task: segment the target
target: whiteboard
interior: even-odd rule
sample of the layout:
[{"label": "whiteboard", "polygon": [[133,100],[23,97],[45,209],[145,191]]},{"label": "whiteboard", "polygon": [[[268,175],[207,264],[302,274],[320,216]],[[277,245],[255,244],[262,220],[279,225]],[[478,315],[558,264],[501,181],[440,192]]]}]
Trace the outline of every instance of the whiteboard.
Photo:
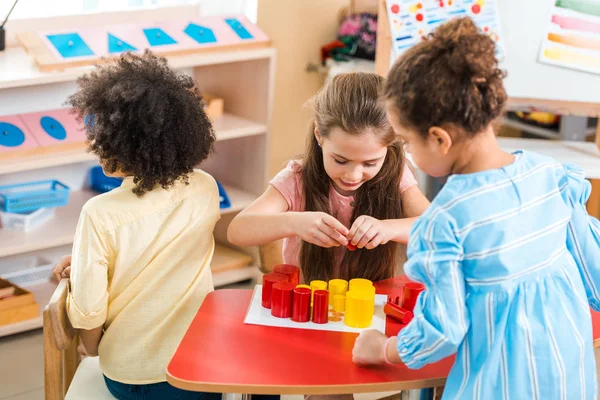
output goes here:
[{"label": "whiteboard", "polygon": [[552,6],[555,0],[498,0],[498,8],[506,55],[500,67],[509,73],[504,83],[509,96],[515,98],[529,98],[550,100],[600,103],[600,75],[575,70],[537,62],[543,38],[548,28]]}]

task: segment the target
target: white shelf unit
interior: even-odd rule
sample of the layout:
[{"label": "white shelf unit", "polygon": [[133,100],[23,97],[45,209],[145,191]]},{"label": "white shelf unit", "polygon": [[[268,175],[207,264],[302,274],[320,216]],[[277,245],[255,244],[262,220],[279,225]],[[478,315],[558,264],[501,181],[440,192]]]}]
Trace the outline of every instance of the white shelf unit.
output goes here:
[{"label": "white shelf unit", "polygon": [[[256,248],[237,248],[226,241],[226,230],[231,219],[261,194],[268,180],[268,158],[271,110],[274,79],[275,52],[273,48],[212,53],[169,58],[170,66],[195,77],[201,90],[209,92],[224,99],[225,114],[213,123],[217,139],[214,153],[201,167],[223,184],[232,206],[221,210],[222,217],[215,228],[215,237],[218,243],[213,264],[213,279],[216,287],[256,278],[260,261]],[[59,179],[72,188],[69,204],[57,210],[55,218],[33,231],[26,233],[0,229],[0,257],[17,256],[32,252],[43,254],[71,244],[81,207],[95,193],[87,189],[87,172],[96,162],[95,157],[82,149],[0,160],[0,185],[46,179]],[[74,80],[91,68],[81,68],[52,73],[41,73],[21,48],[10,48],[0,54],[0,107],[2,115],[6,115],[58,108],[75,88]],[[41,316],[35,319],[0,327],[0,337],[42,327]],[[47,303],[56,284],[49,282],[28,287],[35,295],[41,310]],[[23,109],[16,109],[14,99],[20,97],[17,103],[25,105]]]}]

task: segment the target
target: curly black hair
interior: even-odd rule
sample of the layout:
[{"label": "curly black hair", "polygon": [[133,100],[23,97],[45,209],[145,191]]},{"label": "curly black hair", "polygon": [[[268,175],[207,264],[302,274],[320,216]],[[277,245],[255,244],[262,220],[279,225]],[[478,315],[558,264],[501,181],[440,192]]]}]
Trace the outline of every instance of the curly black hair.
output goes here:
[{"label": "curly black hair", "polygon": [[169,67],[165,58],[156,56],[147,50],[143,54],[127,53],[98,67],[92,72],[77,79],[78,91],[67,99],[66,105],[73,108],[79,122],[85,122],[89,142],[88,149],[99,157],[104,168],[110,173],[120,170],[134,177],[135,187],[133,191],[138,197],[160,185],[166,189],[180,179],[186,182],[188,174],[212,152],[215,136],[211,122],[205,112],[202,97],[192,78],[185,75],[178,75]]}]

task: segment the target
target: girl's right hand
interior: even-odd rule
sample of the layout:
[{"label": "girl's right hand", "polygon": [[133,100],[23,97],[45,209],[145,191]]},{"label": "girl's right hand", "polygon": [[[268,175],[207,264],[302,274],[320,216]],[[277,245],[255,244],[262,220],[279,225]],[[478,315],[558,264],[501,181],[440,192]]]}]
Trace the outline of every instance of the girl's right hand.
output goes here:
[{"label": "girl's right hand", "polygon": [[302,240],[325,248],[336,247],[341,245],[346,246],[348,243],[346,236],[349,232],[345,226],[335,218],[328,214],[321,212],[299,212],[295,214],[294,223],[294,229],[296,233]]}]

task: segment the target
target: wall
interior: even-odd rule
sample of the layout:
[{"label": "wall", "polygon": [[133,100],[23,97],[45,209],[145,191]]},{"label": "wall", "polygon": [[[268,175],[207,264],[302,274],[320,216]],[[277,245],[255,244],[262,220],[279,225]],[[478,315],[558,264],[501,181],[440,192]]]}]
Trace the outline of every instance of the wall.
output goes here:
[{"label": "wall", "polygon": [[275,175],[285,165],[287,161],[303,152],[305,140],[311,120],[311,112],[302,106],[321,87],[322,81],[319,74],[306,72],[306,67],[309,62],[320,63],[320,47],[335,39],[338,22],[338,16],[341,9],[349,4],[349,0],[306,0],[300,1],[278,0],[258,0],[257,23],[270,38],[277,50],[277,63],[275,73],[275,87],[272,126],[271,159],[270,166],[271,175]]}]

